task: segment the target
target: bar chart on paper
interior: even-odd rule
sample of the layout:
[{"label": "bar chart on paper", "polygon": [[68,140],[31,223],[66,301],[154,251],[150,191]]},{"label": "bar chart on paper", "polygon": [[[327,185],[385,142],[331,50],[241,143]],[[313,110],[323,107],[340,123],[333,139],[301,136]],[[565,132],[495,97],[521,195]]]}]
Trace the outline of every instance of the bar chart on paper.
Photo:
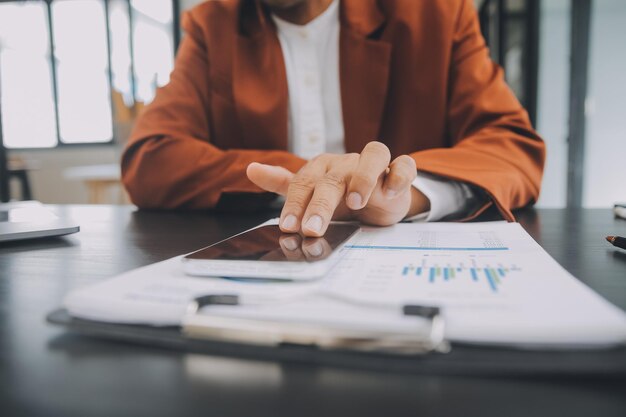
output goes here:
[{"label": "bar chart on paper", "polygon": [[347,247],[348,253],[336,271],[336,277],[329,286],[342,291],[349,289],[355,296],[374,300],[384,298],[422,297],[435,300],[454,300],[461,303],[500,298],[506,295],[511,286],[521,281],[524,268],[516,260],[507,241],[502,239],[497,228],[491,228],[484,225],[405,225],[401,228],[369,229]]},{"label": "bar chart on paper", "polygon": [[455,265],[448,263],[437,263],[429,264],[425,259],[419,264],[409,264],[402,266],[402,270],[401,275],[406,279],[410,280],[414,279],[423,281],[433,285],[451,284],[455,281],[460,280],[466,280],[481,285],[486,285],[491,291],[496,292],[509,275],[514,274],[522,269],[514,265],[506,266],[500,263],[496,263],[491,265],[477,263],[476,259],[472,259],[467,263],[460,262]]}]

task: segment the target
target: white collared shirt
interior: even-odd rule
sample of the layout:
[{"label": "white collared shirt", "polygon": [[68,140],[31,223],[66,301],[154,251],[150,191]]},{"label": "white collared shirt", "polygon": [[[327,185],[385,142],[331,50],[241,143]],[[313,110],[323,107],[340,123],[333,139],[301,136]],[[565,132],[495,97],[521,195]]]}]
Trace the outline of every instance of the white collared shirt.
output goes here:
[{"label": "white collared shirt", "polygon": [[[289,151],[305,159],[310,159],[322,153],[345,153],[339,69],[339,0],[334,0],[324,12],[305,25],[298,25],[285,21],[274,15],[271,16],[277,27],[278,38],[282,49],[286,70],[289,95],[289,118],[288,135]],[[459,215],[466,213],[470,206],[474,205],[476,196],[469,186],[461,182],[452,181],[426,174],[419,173],[413,185],[429,198],[431,208],[429,212],[415,216],[409,220],[435,221],[454,214]]]}]

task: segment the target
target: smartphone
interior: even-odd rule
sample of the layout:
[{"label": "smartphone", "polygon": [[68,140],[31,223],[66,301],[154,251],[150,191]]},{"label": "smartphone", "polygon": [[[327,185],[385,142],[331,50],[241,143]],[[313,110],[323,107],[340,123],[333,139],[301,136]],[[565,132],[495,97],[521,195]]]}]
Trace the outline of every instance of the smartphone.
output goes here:
[{"label": "smartphone", "polygon": [[183,259],[185,273],[189,275],[236,278],[249,278],[291,280],[310,280],[320,278],[327,274],[341,257],[347,243],[361,228],[356,224],[331,224],[323,237],[305,237],[299,234],[282,233],[277,225],[268,225],[252,229],[187,255]]}]

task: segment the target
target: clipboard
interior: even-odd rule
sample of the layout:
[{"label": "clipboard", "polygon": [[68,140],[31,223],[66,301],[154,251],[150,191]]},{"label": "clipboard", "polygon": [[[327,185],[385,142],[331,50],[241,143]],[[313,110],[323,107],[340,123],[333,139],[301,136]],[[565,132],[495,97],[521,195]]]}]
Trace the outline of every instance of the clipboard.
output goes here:
[{"label": "clipboard", "polygon": [[[433,353],[448,353],[451,347],[445,338],[445,320],[439,307],[416,305],[404,305],[401,309],[401,316],[415,320],[415,333],[401,334],[383,330],[361,329],[333,324],[308,323],[259,320],[254,318],[230,317],[200,314],[200,310],[214,306],[229,306],[234,308],[245,304],[239,294],[211,294],[195,298],[188,307],[186,316],[182,321],[182,332],[185,337],[215,341],[235,342],[257,346],[261,345],[273,347],[283,345],[313,346],[319,350],[344,350],[368,352],[385,352],[400,355],[413,355]],[[426,320],[430,329],[424,334],[418,333],[418,322],[423,325]],[[193,320],[200,317],[200,321]]]},{"label": "clipboard", "polygon": [[[181,326],[160,327],[140,325],[114,324],[74,318],[63,308],[50,313],[46,318],[49,323],[61,326],[70,332],[94,338],[123,342],[184,352],[232,357],[244,359],[272,361],[375,371],[432,375],[529,377],[608,378],[626,378],[626,347],[600,351],[593,350],[559,351],[522,350],[505,347],[492,347],[458,344],[452,344],[452,349],[443,354],[432,348],[429,353],[401,352],[383,349],[355,349],[347,345],[326,348],[307,343],[292,343],[288,341],[270,344],[243,342],[214,337],[194,337],[184,331]],[[195,307],[197,309],[205,300],[200,300]],[[194,308],[192,304],[190,314]]]}]

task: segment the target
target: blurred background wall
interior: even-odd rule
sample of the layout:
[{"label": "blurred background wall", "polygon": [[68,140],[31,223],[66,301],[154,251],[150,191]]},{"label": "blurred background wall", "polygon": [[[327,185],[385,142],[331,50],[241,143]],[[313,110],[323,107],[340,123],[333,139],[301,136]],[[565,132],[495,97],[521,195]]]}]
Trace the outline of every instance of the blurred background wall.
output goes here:
[{"label": "blurred background wall", "polygon": [[[13,163],[27,166],[33,197],[47,203],[85,203],[93,200],[93,192],[88,185],[89,175],[113,176],[133,120],[138,111],[151,100],[157,87],[166,83],[172,66],[178,27],[175,15],[201,2],[197,0],[108,0],[63,0],[23,2],[0,0],[0,79],[4,141]],[[505,67],[507,79],[520,99],[531,111],[536,126],[548,144],[548,159],[539,206],[564,208],[576,182],[571,178],[579,174],[581,191],[579,204],[588,207],[606,207],[617,201],[626,201],[626,186],[619,172],[626,158],[626,134],[621,122],[626,115],[626,81],[626,0],[475,0],[493,58]],[[574,3],[588,3],[588,58],[585,65],[571,66],[573,55],[585,49],[583,44],[571,46],[575,34],[584,31],[585,16],[577,18],[572,7]],[[576,81],[581,75],[581,66],[587,70],[582,114],[572,108],[572,73]],[[124,202],[119,189],[112,186],[98,197],[105,202]],[[572,117],[584,120],[584,135],[572,138]],[[50,32],[53,38],[56,66],[50,66]],[[20,197],[20,183],[11,181],[12,196]],[[110,81],[106,76],[108,65],[112,68]],[[56,78],[56,90],[49,80]],[[90,174],[84,167],[96,167]],[[58,119],[53,109],[56,99]]]}]

